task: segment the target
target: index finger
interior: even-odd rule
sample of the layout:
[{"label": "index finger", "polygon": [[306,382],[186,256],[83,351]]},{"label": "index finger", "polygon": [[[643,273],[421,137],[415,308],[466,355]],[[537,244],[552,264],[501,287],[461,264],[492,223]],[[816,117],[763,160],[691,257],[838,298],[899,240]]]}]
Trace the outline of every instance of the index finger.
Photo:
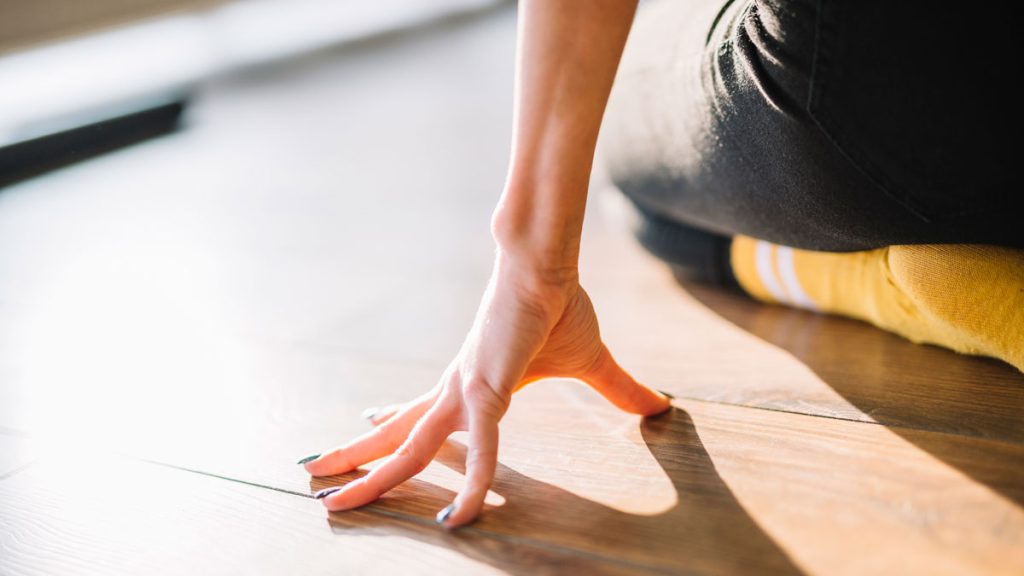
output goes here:
[{"label": "index finger", "polygon": [[439,410],[439,405],[435,405],[416,425],[404,443],[383,463],[367,475],[346,485],[339,491],[324,498],[323,503],[331,511],[347,510],[367,504],[377,499],[383,494],[421,471],[428,465],[443,443],[454,429],[447,410]]}]

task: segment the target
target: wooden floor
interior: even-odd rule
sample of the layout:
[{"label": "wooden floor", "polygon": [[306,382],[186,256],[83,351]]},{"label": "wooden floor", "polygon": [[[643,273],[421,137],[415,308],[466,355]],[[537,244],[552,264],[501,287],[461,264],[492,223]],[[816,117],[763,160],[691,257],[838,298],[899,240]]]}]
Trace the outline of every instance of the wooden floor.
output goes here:
[{"label": "wooden floor", "polygon": [[310,494],[357,475],[311,481],[293,461],[362,432],[361,410],[406,399],[432,385],[463,340],[486,281],[492,252],[487,221],[503,181],[509,133],[514,17],[507,11],[222,82],[200,94],[186,131],[0,191],[0,574],[631,574],[635,573],[1024,574],[1024,376],[1003,364],[908,343],[859,323],[759,304],[696,286],[681,286],[628,236],[624,203],[598,179],[590,199],[581,270],[614,354],[637,378],[677,396],[673,412],[650,421],[619,413],[582,385],[569,381],[542,382],[519,393],[503,425],[500,470],[484,517],[467,529],[446,534],[431,519],[461,485],[463,438],[455,435],[429,469],[373,506],[328,516]]}]

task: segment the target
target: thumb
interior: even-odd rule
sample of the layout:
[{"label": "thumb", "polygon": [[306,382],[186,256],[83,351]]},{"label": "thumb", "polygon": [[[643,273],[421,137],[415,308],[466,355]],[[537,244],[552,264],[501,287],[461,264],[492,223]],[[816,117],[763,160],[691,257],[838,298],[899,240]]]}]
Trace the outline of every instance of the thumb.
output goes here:
[{"label": "thumb", "polygon": [[628,412],[648,416],[659,414],[668,410],[671,406],[669,397],[638,382],[616,362],[607,348],[602,343],[602,352],[594,367],[581,378],[604,397],[619,408]]}]

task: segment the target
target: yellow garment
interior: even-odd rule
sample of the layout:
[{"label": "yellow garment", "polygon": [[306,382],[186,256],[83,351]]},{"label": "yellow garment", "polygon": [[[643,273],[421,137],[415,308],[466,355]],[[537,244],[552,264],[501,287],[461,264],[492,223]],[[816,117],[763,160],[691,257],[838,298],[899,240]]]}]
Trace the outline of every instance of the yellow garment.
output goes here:
[{"label": "yellow garment", "polygon": [[731,251],[732,265],[739,283],[752,296],[762,301],[786,304],[860,319],[901,335],[915,342],[936,344],[964,353],[991,356],[1001,359],[1024,371],[1024,250],[982,245],[901,245],[860,252],[836,253],[800,250],[772,244],[747,237],[736,236]]}]

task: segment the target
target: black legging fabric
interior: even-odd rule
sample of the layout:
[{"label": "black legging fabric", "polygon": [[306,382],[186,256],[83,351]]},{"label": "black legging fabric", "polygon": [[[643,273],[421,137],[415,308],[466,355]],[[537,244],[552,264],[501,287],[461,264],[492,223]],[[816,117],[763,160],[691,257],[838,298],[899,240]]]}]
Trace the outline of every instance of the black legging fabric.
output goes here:
[{"label": "black legging fabric", "polygon": [[689,247],[738,234],[799,248],[832,251],[862,250],[897,244],[934,243],[983,243],[1024,247],[1024,214],[1013,139],[1019,132],[1019,106],[1007,80],[1019,73],[1014,18],[960,3],[877,0],[668,0],[642,4],[630,37],[603,126],[601,150],[614,184],[650,218],[663,252]]}]

